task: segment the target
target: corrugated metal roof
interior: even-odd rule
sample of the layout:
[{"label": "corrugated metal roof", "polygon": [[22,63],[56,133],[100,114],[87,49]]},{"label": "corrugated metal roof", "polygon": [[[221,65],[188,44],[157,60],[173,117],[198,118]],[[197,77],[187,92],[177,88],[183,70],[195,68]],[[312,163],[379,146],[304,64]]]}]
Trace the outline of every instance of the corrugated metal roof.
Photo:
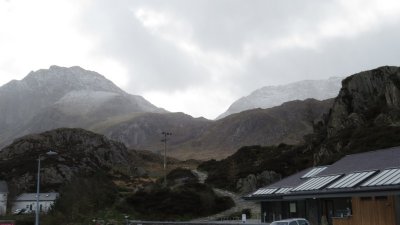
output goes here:
[{"label": "corrugated metal roof", "polygon": [[316,190],[320,189],[324,187],[341,176],[342,175],[334,175],[330,176],[327,176],[310,178],[310,179],[304,182],[304,183],[293,189],[290,191],[301,191]]},{"label": "corrugated metal roof", "polygon": [[[24,193],[20,195],[14,200],[17,201],[36,201],[37,197],[36,193]],[[39,196],[39,200],[42,201],[53,201],[57,199],[59,194],[57,193],[40,193]]]},{"label": "corrugated metal roof", "polygon": [[308,178],[313,177],[317,175],[323,171],[324,170],[328,168],[326,167],[318,167],[311,169],[311,170],[301,177],[302,178]]},{"label": "corrugated metal roof", "polygon": [[342,178],[331,185],[327,187],[329,188],[327,189],[338,188],[350,188],[355,186],[368,178],[377,171],[366,171],[364,172],[359,172],[351,173]]},{"label": "corrugated metal roof", "polygon": [[[388,191],[388,188],[393,189],[400,190],[400,146],[391,148],[355,154],[346,156],[331,165],[320,167],[309,168],[285,178],[264,188],[271,189],[277,189],[272,194],[265,197],[267,200],[270,196],[274,199],[284,196],[286,199],[292,195],[297,197],[311,193],[314,195],[330,193],[342,193],[371,192]],[[262,195],[248,197],[251,198],[263,198]],[[289,191],[283,188],[295,187]],[[325,168],[319,172],[317,168]]]},{"label": "corrugated metal roof", "polygon": [[280,188],[277,192],[276,190],[275,194],[282,194],[290,192],[293,188],[289,187],[291,188]]},{"label": "corrugated metal roof", "polygon": [[7,182],[3,181],[0,181],[0,193],[8,193],[8,187]]},{"label": "corrugated metal roof", "polygon": [[400,169],[398,168],[394,168],[396,169],[387,169],[381,172],[360,186],[374,186],[393,185],[400,184]]},{"label": "corrugated metal roof", "polygon": [[277,189],[278,191],[278,188],[263,188],[259,189],[255,192],[254,191],[253,195],[265,195],[274,193]]},{"label": "corrugated metal roof", "polygon": [[400,146],[386,149],[348,155],[331,165],[325,170],[318,174],[319,176],[339,174],[346,174],[361,171],[383,170],[389,168],[396,168],[400,166]]}]

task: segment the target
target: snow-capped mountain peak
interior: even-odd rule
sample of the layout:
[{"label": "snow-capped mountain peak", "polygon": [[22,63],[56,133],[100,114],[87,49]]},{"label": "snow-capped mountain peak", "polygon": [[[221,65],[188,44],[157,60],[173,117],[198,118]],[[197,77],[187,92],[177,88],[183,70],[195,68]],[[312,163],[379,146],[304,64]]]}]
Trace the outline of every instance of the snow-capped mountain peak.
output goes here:
[{"label": "snow-capped mountain peak", "polygon": [[296,100],[304,100],[308,98],[312,98],[320,100],[336,97],[341,87],[341,80],[344,78],[338,77],[333,77],[325,80],[305,80],[284,85],[274,86],[266,86],[254,91],[249,95],[241,98],[236,101],[230,106],[226,112],[225,112],[216,118],[220,119],[234,113],[238,113],[247,110],[257,108],[269,108],[280,105],[285,102]]}]

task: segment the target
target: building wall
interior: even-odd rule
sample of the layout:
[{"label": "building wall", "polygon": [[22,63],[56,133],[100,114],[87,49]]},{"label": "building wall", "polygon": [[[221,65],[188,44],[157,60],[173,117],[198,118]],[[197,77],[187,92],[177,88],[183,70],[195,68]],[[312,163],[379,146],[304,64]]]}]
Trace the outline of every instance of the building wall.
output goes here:
[{"label": "building wall", "polygon": [[306,204],[305,200],[300,200],[296,201],[285,201],[265,202],[261,202],[261,208],[262,222],[270,222],[283,219],[289,218],[306,217]]},{"label": "building wall", "polygon": [[[13,203],[12,210],[20,209],[24,208],[35,211],[36,209],[36,201],[17,201]],[[39,204],[42,208],[41,209],[42,212],[48,212],[48,211],[54,203],[53,201],[40,201]]]},{"label": "building wall", "polygon": [[340,218],[333,218],[333,225],[396,225],[395,200],[395,196],[383,196],[379,197],[352,197],[352,210],[353,208],[352,216],[348,217]]}]

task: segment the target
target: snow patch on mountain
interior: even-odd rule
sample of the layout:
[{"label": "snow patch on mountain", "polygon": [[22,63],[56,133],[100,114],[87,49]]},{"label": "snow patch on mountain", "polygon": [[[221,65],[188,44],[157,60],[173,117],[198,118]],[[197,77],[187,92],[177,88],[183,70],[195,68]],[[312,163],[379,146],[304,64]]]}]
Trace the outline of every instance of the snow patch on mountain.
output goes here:
[{"label": "snow patch on mountain", "polygon": [[63,112],[68,115],[83,115],[87,114],[92,111],[94,111],[100,106],[111,100],[120,94],[110,92],[98,91],[88,91],[82,90],[84,91],[72,91],[67,94],[55,103],[56,107]]}]

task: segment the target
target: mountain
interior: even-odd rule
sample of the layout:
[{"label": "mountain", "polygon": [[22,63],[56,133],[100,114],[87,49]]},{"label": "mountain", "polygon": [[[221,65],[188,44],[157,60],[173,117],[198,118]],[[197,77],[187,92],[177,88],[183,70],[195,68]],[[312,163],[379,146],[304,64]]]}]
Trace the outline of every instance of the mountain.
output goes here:
[{"label": "mountain", "polygon": [[53,66],[48,69],[29,73],[23,80],[10,82],[0,88],[0,148],[5,146],[15,139],[24,135],[38,133],[58,128],[81,128],[103,134],[112,139],[124,143],[128,148],[151,151],[157,153],[163,151],[164,147],[161,142],[163,130],[174,133],[168,140],[168,154],[179,159],[207,159],[214,158],[221,159],[231,154],[237,149],[246,145],[272,145],[281,143],[296,144],[304,142],[303,136],[312,132],[313,121],[320,118],[322,114],[326,113],[331,104],[329,100],[325,101],[309,100],[289,102],[270,109],[255,109],[231,115],[217,121],[213,121],[202,118],[194,118],[183,113],[169,113],[162,109],[156,107],[141,97],[128,94],[98,73],[85,70],[79,67],[68,68]]},{"label": "mountain", "polygon": [[[266,180],[270,182],[292,174],[308,167],[330,164],[349,154],[376,150],[400,145],[400,67],[385,66],[352,75],[343,80],[342,87],[329,112],[323,119],[314,123],[314,132],[308,135],[306,142],[299,145],[255,146],[243,147],[231,156],[219,161],[213,160],[207,161],[198,167],[208,172],[209,176],[207,182],[218,187],[239,191],[243,191],[243,186],[256,188],[267,185]],[[265,173],[269,179],[257,179],[261,177],[265,177]],[[246,189],[247,193],[252,189]]]},{"label": "mountain", "polygon": [[278,86],[267,86],[256,90],[249,95],[241,98],[237,100],[230,106],[226,112],[217,117],[218,120],[232,114],[251,109],[260,108],[265,109],[280,105],[285,102],[296,100],[304,100],[308,98],[313,98],[318,100],[322,100],[336,97],[339,92],[341,85],[341,80],[344,78],[337,77],[333,77],[325,80],[306,80]]},{"label": "mountain", "polygon": [[[93,127],[92,129],[105,135],[115,140],[125,143],[128,147],[138,149],[144,149],[154,151],[162,151],[164,146],[160,141],[162,137],[160,132],[169,130],[173,135],[169,137],[168,146],[168,154],[179,159],[208,159],[213,158],[220,159],[230,155],[236,150],[242,146],[249,145],[272,145],[281,143],[296,144],[304,142],[303,136],[313,132],[313,121],[320,119],[323,114],[327,113],[332,104],[332,100],[328,100],[320,101],[312,99],[308,99],[303,101],[292,101],[270,109],[258,109],[245,111],[237,114],[232,115],[217,121],[212,121],[201,118],[193,118],[182,113],[171,113],[167,114],[151,113],[142,114],[114,124],[110,126],[108,122],[103,128]],[[100,123],[99,127],[103,127]]]},{"label": "mountain", "polygon": [[14,80],[0,87],[0,146],[10,143],[12,139],[26,134],[40,132],[61,127],[80,127],[84,128],[109,118],[135,113],[152,112],[167,112],[164,110],[156,107],[140,96],[128,94],[100,74],[77,67],[68,68],[55,66],[52,66],[48,69],[44,69],[29,73],[23,80],[19,81]]}]

